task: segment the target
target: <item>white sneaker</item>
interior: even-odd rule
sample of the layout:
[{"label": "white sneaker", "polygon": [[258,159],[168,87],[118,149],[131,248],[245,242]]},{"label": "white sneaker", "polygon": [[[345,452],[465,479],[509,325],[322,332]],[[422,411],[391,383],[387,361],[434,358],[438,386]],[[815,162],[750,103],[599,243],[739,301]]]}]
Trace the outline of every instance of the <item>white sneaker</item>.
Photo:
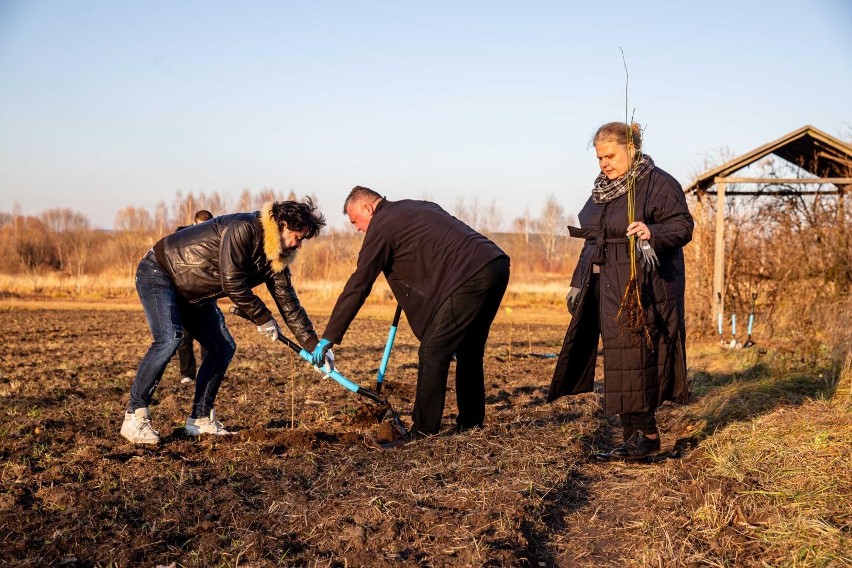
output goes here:
[{"label": "white sneaker", "polygon": [[190,384],[195,382],[193,378],[186,376],[180,380],[181,385],[182,384]]},{"label": "white sneaker", "polygon": [[215,409],[211,409],[209,417],[195,418],[190,417],[186,419],[185,427],[185,431],[188,435],[197,436],[202,434],[225,435],[231,434],[231,432],[225,430],[223,424],[216,419],[216,414]]},{"label": "white sneaker", "polygon": [[120,431],[121,435],[132,443],[147,444],[158,444],[160,440],[158,432],[151,427],[148,408],[146,407],[136,409],[133,413],[125,412],[124,420]]}]

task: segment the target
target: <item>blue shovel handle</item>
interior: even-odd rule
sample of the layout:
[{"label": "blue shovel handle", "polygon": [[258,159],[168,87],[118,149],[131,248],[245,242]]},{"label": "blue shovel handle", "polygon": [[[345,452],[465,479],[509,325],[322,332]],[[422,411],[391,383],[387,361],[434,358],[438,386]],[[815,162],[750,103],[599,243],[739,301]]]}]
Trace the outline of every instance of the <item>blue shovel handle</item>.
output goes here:
[{"label": "blue shovel handle", "polygon": [[[325,376],[332,378],[343,387],[359,395],[367,398],[390,408],[389,402],[374,391],[361,387],[344,376],[336,370],[331,370],[327,372],[317,367],[313,367],[319,372]],[[286,345],[303,359],[313,365],[312,360],[312,354],[282,334],[279,334],[278,340]],[[251,321],[245,312],[236,306],[232,306],[229,311],[238,316]]]},{"label": "blue shovel handle", "polygon": [[752,295],[752,300],[750,313],[749,317],[748,328],[748,334],[750,338],[753,330],[753,325],[755,317],[755,308],[757,293],[753,292]]},{"label": "blue shovel handle", "polygon": [[394,318],[391,326],[383,355],[377,374],[376,383],[376,392],[380,394],[383,383],[392,348],[394,343],[402,310],[400,305],[398,304],[396,308]]}]

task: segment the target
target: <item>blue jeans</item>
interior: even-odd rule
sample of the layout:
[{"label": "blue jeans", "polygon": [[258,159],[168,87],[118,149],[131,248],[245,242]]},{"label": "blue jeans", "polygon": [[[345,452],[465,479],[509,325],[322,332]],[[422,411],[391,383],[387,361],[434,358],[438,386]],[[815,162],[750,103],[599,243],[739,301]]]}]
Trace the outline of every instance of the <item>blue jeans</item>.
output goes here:
[{"label": "blue jeans", "polygon": [[213,407],[221,383],[236,349],[236,345],[225,323],[223,315],[213,299],[193,305],[181,299],[170,276],[156,263],[153,253],[149,253],[139,263],[136,275],[136,287],[153,339],[151,344],[139,365],[131,390],[128,413],[149,405],[167,365],[183,339],[184,328],[191,333],[207,352],[197,375],[191,417],[196,418],[208,416]]}]

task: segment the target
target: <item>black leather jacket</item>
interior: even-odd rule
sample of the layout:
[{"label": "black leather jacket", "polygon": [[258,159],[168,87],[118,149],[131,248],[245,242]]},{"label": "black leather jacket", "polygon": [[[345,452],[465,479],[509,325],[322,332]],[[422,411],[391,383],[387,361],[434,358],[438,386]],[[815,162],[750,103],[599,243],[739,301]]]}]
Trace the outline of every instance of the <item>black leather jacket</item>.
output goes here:
[{"label": "black leather jacket", "polygon": [[280,238],[275,223],[267,219],[261,220],[260,212],[223,215],[200,224],[188,226],[159,240],[153,247],[157,262],[171,277],[180,296],[190,304],[227,297],[258,325],[267,322],[273,314],[252,290],[259,284],[265,283],[288,327],[302,346],[309,350],[314,348],[318,340],[311,321],[301,304],[291,281],[291,272],[288,265],[295,253],[271,258],[266,251],[270,240],[276,239],[280,250]]}]

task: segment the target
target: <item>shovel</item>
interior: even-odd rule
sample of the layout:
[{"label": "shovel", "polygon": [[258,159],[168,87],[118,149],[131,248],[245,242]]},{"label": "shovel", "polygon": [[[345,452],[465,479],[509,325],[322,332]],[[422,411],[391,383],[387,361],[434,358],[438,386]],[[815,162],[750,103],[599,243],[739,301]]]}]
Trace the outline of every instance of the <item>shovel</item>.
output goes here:
[{"label": "shovel", "polygon": [[725,345],[723,334],[723,320],[722,303],[721,294],[717,292],[717,297],[718,311],[717,320],[718,332],[721,345]]},{"label": "shovel", "polygon": [[752,339],[752,335],[753,327],[755,316],[755,306],[757,294],[756,292],[752,292],[751,296],[752,296],[751,308],[748,323],[748,331],[747,329],[748,336],[746,341],[743,346],[745,348],[749,348],[755,345]]},{"label": "shovel", "polygon": [[392,324],[390,328],[388,338],[380,365],[377,373],[376,382],[376,393],[381,393],[383,383],[388,362],[395,338],[402,310],[401,306],[398,303],[395,313]]},{"label": "shovel", "polygon": [[732,312],[731,318],[731,322],[732,338],[728,346],[732,349],[737,349],[742,347],[736,336],[736,314]]},{"label": "shovel", "polygon": [[[383,406],[386,409],[382,415],[377,417],[380,421],[384,413],[391,412],[393,426],[403,435],[407,434],[407,430],[396,412],[387,398],[382,397],[376,392],[358,385],[348,379],[335,369],[327,370],[314,366],[315,369],[326,377],[330,377],[343,387],[355,393]],[[282,334],[279,333],[278,340],[283,343],[306,361],[312,364],[312,354]],[[230,308],[231,313],[249,321],[252,321],[245,312],[235,305]]]}]

